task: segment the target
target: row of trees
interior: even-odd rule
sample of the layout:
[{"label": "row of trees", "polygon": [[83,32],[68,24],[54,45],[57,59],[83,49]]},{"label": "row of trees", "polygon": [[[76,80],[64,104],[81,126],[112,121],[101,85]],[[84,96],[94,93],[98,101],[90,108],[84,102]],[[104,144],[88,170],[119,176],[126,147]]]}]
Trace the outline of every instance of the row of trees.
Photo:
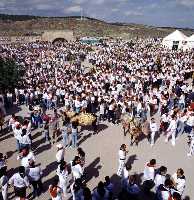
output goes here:
[{"label": "row of trees", "polygon": [[14,90],[15,87],[20,84],[23,76],[25,72],[25,70],[21,66],[16,64],[16,62],[12,59],[5,59],[0,57],[0,89],[2,93],[3,93],[8,90]]}]

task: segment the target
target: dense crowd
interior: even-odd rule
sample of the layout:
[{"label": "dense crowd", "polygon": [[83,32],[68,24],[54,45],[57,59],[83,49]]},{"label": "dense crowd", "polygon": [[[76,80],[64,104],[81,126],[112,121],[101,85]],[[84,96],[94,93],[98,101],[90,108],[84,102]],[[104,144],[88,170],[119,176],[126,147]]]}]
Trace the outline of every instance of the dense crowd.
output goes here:
[{"label": "dense crowd", "polygon": [[[56,143],[58,134],[62,134],[62,143],[57,145],[58,150],[56,156],[56,160],[58,165],[57,172],[58,177],[48,189],[53,200],[66,198],[69,174],[73,174],[70,189],[74,200],[95,200],[115,198],[113,186],[109,177],[105,177],[105,182],[100,182],[93,192],[86,186],[84,169],[85,163],[85,152],[79,147],[78,153],[70,164],[65,162],[64,153],[69,147],[76,148],[78,147],[78,135],[82,130],[78,130],[79,126],[78,121],[72,121],[67,112],[74,112],[77,116],[81,113],[90,113],[96,118],[91,125],[94,133],[98,133],[98,123],[107,121],[113,124],[120,124],[126,115],[138,121],[141,126],[140,132],[148,137],[151,146],[154,145],[156,135],[163,132],[166,136],[165,143],[172,137],[171,142],[175,147],[176,138],[186,132],[189,136],[189,148],[188,157],[194,153],[194,92],[193,88],[194,82],[194,52],[173,51],[160,47],[161,40],[149,39],[126,42],[122,40],[109,40],[93,47],[76,42],[66,43],[58,43],[40,42],[25,44],[11,44],[1,46],[1,57],[5,59],[9,58],[13,59],[26,70],[25,75],[17,87],[6,91],[0,98],[1,119],[6,116],[6,108],[11,110],[14,104],[27,106],[28,110],[23,117],[12,114],[6,128],[14,133],[18,155],[18,160],[22,161],[18,172],[8,179],[6,175],[6,158],[1,155],[1,179],[3,199],[7,199],[8,185],[14,185],[15,195],[21,198],[26,198],[26,188],[31,184],[33,188],[33,194],[36,198],[44,188],[41,179],[43,175],[40,167],[36,166],[33,144],[32,135],[36,129],[40,129],[46,142],[52,145]],[[184,171],[180,168],[174,176],[166,176],[167,168],[162,165],[156,173],[155,166],[156,162],[153,158],[146,166],[144,172],[144,181],[141,187],[136,183],[136,177],[127,173],[129,166],[125,166],[126,154],[124,144],[119,151],[119,168],[117,174],[121,179],[122,192],[117,198],[124,199],[138,199],[140,193],[148,193],[154,188],[158,200],[181,199],[185,185]],[[91,64],[92,68],[88,68],[81,63],[85,60]],[[5,124],[1,124],[5,129]]]}]

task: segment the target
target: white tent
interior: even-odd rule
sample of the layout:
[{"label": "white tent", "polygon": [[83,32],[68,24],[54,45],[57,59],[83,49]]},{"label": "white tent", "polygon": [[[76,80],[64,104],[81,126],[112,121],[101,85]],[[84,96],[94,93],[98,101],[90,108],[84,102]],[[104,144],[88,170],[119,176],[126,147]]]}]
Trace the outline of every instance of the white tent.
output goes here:
[{"label": "white tent", "polygon": [[187,48],[190,49],[194,49],[194,34],[188,38],[187,41]]},{"label": "white tent", "polygon": [[186,35],[184,35],[181,31],[177,30],[175,31],[164,38],[162,42],[162,45],[170,49],[183,49],[186,44],[187,39],[188,39]]}]

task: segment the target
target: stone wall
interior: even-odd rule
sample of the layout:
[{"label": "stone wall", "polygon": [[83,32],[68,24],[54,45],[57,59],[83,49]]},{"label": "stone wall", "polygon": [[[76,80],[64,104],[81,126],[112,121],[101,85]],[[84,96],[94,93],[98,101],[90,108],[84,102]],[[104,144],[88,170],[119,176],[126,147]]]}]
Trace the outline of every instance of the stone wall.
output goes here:
[{"label": "stone wall", "polygon": [[74,36],[72,31],[45,31],[42,36],[42,40],[44,41],[48,41],[52,42],[56,39],[59,38],[63,38],[68,41],[74,41]]},{"label": "stone wall", "polygon": [[45,31],[42,35],[38,36],[20,36],[4,37],[0,37],[0,44],[18,43],[26,43],[38,41],[47,41],[52,42],[56,39],[58,38],[62,38],[68,41],[74,41],[74,36],[72,31]]},{"label": "stone wall", "polygon": [[15,43],[25,43],[34,42],[38,40],[41,40],[41,36],[17,36],[19,37],[15,36],[11,36],[13,37],[0,37],[0,44],[4,44]]}]

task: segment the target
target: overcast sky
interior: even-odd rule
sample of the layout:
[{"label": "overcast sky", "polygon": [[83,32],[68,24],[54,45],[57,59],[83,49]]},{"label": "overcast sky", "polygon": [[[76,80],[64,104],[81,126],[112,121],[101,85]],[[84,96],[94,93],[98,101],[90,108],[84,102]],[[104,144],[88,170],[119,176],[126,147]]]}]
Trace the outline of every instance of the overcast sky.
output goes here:
[{"label": "overcast sky", "polygon": [[164,26],[168,26],[185,27],[194,28],[194,0],[0,0],[0,13],[15,14],[21,14],[45,16],[59,16],[80,15],[82,8],[84,15],[108,21],[109,22],[124,22],[145,24],[149,25]]}]

